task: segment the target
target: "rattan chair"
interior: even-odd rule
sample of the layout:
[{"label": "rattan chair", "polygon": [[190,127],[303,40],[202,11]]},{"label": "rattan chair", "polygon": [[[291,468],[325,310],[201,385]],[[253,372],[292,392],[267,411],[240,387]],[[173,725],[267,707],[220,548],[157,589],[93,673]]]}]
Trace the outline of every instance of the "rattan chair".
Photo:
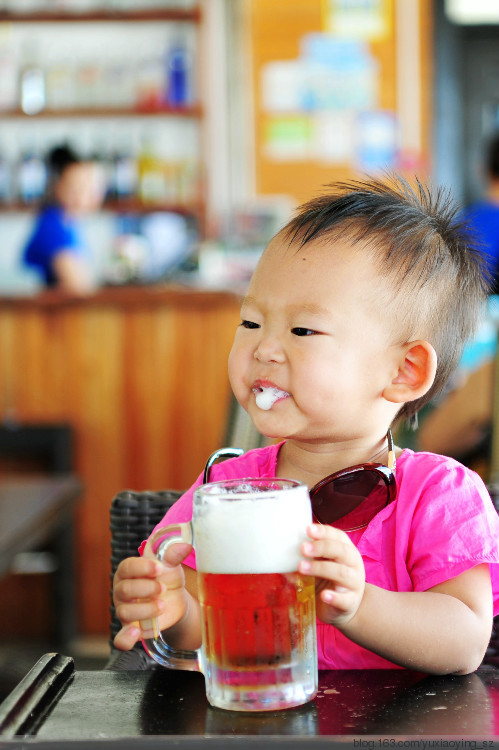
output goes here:
[{"label": "rattan chair", "polygon": [[112,501],[110,511],[111,545],[111,612],[110,635],[111,656],[104,669],[117,671],[126,670],[143,670],[155,668],[159,666],[146,654],[141,644],[137,644],[131,651],[123,652],[114,648],[113,639],[121,627],[112,600],[112,590],[113,580],[118,564],[127,557],[139,555],[138,549],[141,543],[161,520],[168,509],[181,495],[181,491],[169,490],[156,492],[148,491],[141,492],[126,490],[117,494]]}]

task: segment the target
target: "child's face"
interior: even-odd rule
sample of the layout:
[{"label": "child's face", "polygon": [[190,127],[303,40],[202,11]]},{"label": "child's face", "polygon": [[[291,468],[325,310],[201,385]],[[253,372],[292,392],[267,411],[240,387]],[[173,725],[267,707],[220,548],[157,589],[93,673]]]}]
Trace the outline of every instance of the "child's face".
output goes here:
[{"label": "child's face", "polygon": [[301,248],[278,236],[272,241],[262,257],[254,274],[241,311],[242,324],[238,327],[229,359],[229,376],[236,398],[248,411],[259,431],[270,437],[285,437],[314,442],[333,441],[358,437],[389,424],[397,408],[382,397],[383,390],[397,375],[401,341],[396,343],[385,301],[391,296],[389,282],[380,276],[373,262],[362,247],[353,248],[345,238],[327,244],[323,241],[313,241]]}]

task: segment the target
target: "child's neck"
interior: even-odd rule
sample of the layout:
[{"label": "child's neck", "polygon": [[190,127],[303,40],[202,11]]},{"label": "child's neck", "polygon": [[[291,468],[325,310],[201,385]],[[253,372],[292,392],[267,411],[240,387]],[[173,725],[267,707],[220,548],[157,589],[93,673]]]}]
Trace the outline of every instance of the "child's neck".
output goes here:
[{"label": "child's neck", "polygon": [[369,462],[386,463],[388,454],[388,449],[386,435],[379,439],[374,438],[361,443],[337,443],[321,445],[303,443],[288,439],[280,449],[277,462],[277,476],[296,479],[306,484],[310,488],[323,478],[335,472],[353,465]]}]

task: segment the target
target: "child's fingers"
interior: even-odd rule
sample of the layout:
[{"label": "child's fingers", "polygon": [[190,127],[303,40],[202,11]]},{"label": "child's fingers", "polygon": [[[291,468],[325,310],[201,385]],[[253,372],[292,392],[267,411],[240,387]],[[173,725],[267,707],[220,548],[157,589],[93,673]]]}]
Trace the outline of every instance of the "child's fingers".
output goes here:
[{"label": "child's fingers", "polygon": [[307,533],[310,538],[308,543],[313,545],[317,549],[325,550],[329,547],[334,548],[343,548],[356,549],[348,535],[343,531],[330,526],[318,524],[312,524],[307,529]]},{"label": "child's fingers", "polygon": [[133,579],[129,578],[116,581],[113,590],[115,605],[122,602],[133,602],[139,599],[158,597],[165,591],[165,586],[158,579],[148,579],[144,578],[138,579]]},{"label": "child's fingers", "polygon": [[116,648],[126,651],[132,649],[135,644],[137,643],[141,636],[141,631],[137,624],[138,623],[132,623],[121,628],[121,629],[116,635],[113,642]]},{"label": "child's fingers", "polygon": [[151,578],[155,578],[165,573],[165,568],[174,567],[178,566],[192,550],[192,546],[184,543],[178,543],[170,546],[166,551],[162,563],[146,548],[144,557],[130,557],[121,561],[118,566],[115,575],[115,580],[128,579]]},{"label": "child's fingers", "polygon": [[160,596],[167,590],[172,590],[183,585],[184,577],[182,569],[179,563],[188,554],[192,547],[185,544],[172,545],[172,550],[167,550],[168,556],[164,563],[152,558],[127,558],[119,564],[114,577],[113,588],[114,600],[129,601],[134,599]]},{"label": "child's fingers", "polygon": [[[358,605],[356,593],[346,589],[334,587],[334,588],[327,587],[320,592],[319,597],[320,601],[326,605],[327,609],[321,613],[325,620],[332,620],[344,615],[348,615],[357,610]],[[329,613],[329,617],[323,613]],[[322,609],[319,604],[319,608]]]},{"label": "child's fingers", "polygon": [[116,570],[115,579],[155,578],[163,572],[163,568],[160,562],[154,559],[149,559],[141,557],[131,557],[125,559],[120,562]]},{"label": "child's fingers", "polygon": [[343,531],[326,526],[316,525],[311,525],[308,530],[311,539],[303,543],[301,549],[303,555],[308,558],[334,560],[347,566],[363,568],[362,559],[357,549],[348,537]]},{"label": "child's fingers", "polygon": [[316,590],[319,618],[326,622],[338,623],[352,616],[357,610],[363,595],[365,583],[365,572],[362,559],[356,547],[344,532],[332,527],[315,525],[308,527],[309,540],[303,543],[301,550],[305,558],[299,564],[299,570],[302,574],[313,575],[316,580]]},{"label": "child's fingers", "polygon": [[159,599],[154,599],[146,601],[123,603],[119,604],[116,608],[116,614],[121,623],[128,625],[134,622],[144,620],[156,618],[161,615],[165,608],[165,603]]},{"label": "child's fingers", "polygon": [[363,584],[354,589],[346,588],[328,580],[320,579],[316,579],[316,595],[317,615],[320,620],[324,622],[333,624],[338,627],[347,622],[354,616],[360,604],[363,592]]},{"label": "child's fingers", "polygon": [[361,564],[362,559],[354,545],[328,541],[324,540],[319,542],[305,542],[302,546],[302,553],[306,558],[315,560],[324,559],[337,562],[350,567],[356,567]]},{"label": "child's fingers", "polygon": [[350,541],[348,535],[343,531],[333,526],[315,523],[307,526],[307,535],[313,539],[323,539],[327,538],[338,541]]},{"label": "child's fingers", "polygon": [[363,586],[364,577],[362,571],[356,567],[333,561],[321,559],[312,559],[299,562],[299,572],[305,575],[310,575],[320,579],[324,579],[333,584],[336,590],[344,589],[346,591],[357,590]]},{"label": "child's fingers", "polygon": [[167,566],[177,566],[189,555],[193,548],[190,544],[179,542],[172,545],[166,549],[163,559],[163,564]]},{"label": "child's fingers", "polygon": [[[188,555],[192,550],[192,545],[182,542],[175,542],[166,548],[163,555],[163,565],[166,567],[174,567],[180,564]],[[150,546],[150,542],[148,542],[145,548],[143,559],[157,560]]]}]

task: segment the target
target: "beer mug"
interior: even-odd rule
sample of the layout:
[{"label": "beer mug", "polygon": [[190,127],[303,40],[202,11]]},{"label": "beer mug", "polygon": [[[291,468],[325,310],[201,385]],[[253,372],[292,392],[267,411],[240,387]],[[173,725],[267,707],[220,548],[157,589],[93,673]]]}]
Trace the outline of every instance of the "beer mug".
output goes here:
[{"label": "beer mug", "polygon": [[163,639],[156,620],[141,623],[145,648],[152,658],[167,667],[202,671],[205,677],[207,699],[211,705],[228,710],[256,711],[282,709],[300,705],[312,699],[317,693],[317,661],[314,577],[299,574],[300,545],[307,538],[306,527],[313,521],[307,486],[293,480],[249,478],[224,480],[201,485],[194,492],[192,521],[159,528],[151,538],[152,549],[161,562],[168,546],[181,541],[192,544],[196,553],[199,598],[202,616],[202,647],[196,652],[180,652],[171,648]]}]

